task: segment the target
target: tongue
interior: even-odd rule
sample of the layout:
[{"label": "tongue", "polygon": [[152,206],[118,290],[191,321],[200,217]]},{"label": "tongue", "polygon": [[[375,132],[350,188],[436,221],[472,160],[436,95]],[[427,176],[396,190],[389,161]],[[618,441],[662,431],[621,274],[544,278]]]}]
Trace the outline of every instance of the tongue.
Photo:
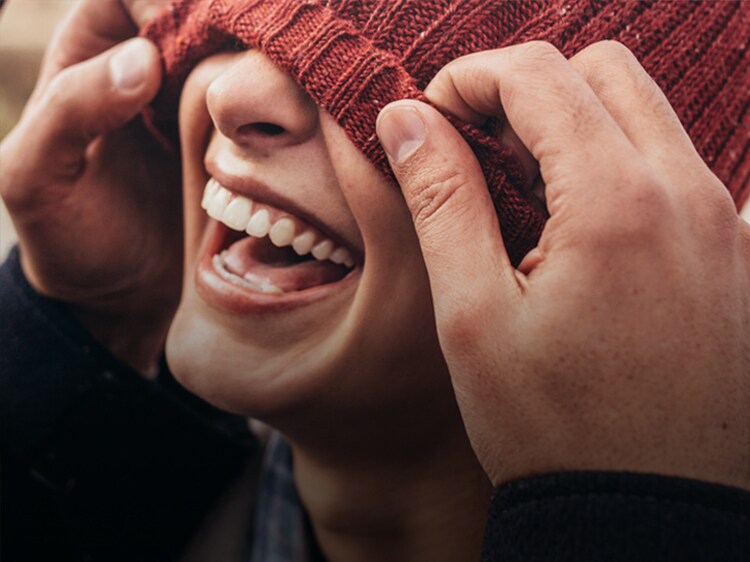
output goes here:
[{"label": "tongue", "polygon": [[271,284],[286,292],[297,291],[341,280],[350,270],[344,266],[335,264],[329,260],[322,261],[311,259],[303,261],[289,247],[279,248],[272,245],[267,237],[261,239],[246,237],[234,243],[222,254],[226,269],[231,273],[256,284]]}]

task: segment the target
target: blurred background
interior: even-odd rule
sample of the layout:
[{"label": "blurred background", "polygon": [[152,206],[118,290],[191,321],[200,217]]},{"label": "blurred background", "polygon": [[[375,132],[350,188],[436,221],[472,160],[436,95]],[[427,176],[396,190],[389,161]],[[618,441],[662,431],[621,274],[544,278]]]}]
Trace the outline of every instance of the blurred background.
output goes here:
[{"label": "blurred background", "polygon": [[[17,121],[25,102],[33,88],[45,46],[49,41],[56,25],[72,6],[76,4],[76,0],[6,0],[0,10],[0,139],[4,137]],[[15,241],[15,236],[10,219],[4,207],[0,201],[0,260],[4,258],[8,251]],[[2,173],[2,164],[0,160],[0,173]]]}]

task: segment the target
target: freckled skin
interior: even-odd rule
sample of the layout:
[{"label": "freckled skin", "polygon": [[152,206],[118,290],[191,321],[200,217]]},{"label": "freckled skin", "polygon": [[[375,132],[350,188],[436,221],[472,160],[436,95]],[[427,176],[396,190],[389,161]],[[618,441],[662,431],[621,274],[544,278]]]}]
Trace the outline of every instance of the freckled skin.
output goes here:
[{"label": "freckled skin", "polygon": [[[433,104],[462,118],[503,114],[539,165],[550,215],[537,250],[514,271],[509,265],[479,166],[459,143],[455,129],[432,107],[417,101],[399,101],[382,111],[377,129],[395,125],[399,110],[420,115],[428,132],[419,148],[402,161],[391,161],[414,218],[433,291],[438,331],[467,429],[477,454],[495,486],[526,475],[565,470],[620,470],[676,475],[750,488],[750,417],[747,405],[750,400],[750,269],[750,227],[740,218],[728,190],[704,164],[663,93],[625,46],[612,41],[593,44],[572,57],[565,57],[550,43],[534,42],[466,56],[441,69],[443,83]],[[466,180],[448,196],[435,196],[435,185],[459,176]],[[595,72],[602,65],[610,70],[605,74]]]}]

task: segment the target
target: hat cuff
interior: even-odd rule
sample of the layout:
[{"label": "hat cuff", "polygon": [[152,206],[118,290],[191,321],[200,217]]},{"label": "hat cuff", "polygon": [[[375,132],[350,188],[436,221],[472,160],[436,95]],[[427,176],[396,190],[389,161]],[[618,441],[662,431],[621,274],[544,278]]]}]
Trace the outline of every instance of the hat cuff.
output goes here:
[{"label": "hat cuff", "polygon": [[[380,110],[390,102],[406,98],[427,101],[416,82],[393,53],[378,48],[351,23],[320,4],[297,0],[214,1],[197,3],[193,0],[184,0],[170,6],[171,13],[163,15],[146,28],[143,35],[154,39],[161,47],[165,63],[165,82],[155,103],[156,115],[174,115],[182,86],[188,74],[201,59],[215,52],[241,47],[256,48],[268,55],[280,68],[289,73],[320,107],[324,108],[345,131],[348,136],[381,173],[396,182],[376,134],[375,125]],[[538,240],[544,224],[543,213],[531,204],[522,188],[520,168],[511,153],[495,139],[475,128],[450,118],[478,157],[503,228],[503,237],[512,262],[516,264]],[[168,120],[154,124],[162,129]]]}]

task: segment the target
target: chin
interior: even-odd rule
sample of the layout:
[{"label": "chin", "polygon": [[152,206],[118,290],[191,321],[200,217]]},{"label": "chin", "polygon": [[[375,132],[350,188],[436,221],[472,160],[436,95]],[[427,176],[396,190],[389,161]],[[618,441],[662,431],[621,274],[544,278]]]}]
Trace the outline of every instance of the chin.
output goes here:
[{"label": "chin", "polygon": [[[348,289],[305,307],[266,314],[232,314],[205,301],[193,283],[188,283],[168,337],[166,349],[168,363],[176,379],[193,393],[223,410],[260,420],[289,433],[301,434],[313,423],[322,430],[329,422],[334,432],[340,424],[355,426],[414,409],[414,405],[442,402],[453,394],[434,330],[429,301],[414,294],[404,301],[400,298],[382,299],[379,277],[370,278],[366,273]],[[410,321],[393,323],[405,310],[411,310]],[[414,306],[423,299],[423,306]]]},{"label": "chin", "polygon": [[169,332],[166,348],[167,361],[176,379],[192,392],[221,409],[246,416],[267,420],[285,416],[290,412],[298,412],[313,404],[325,402],[336,393],[330,390],[338,386],[351,360],[352,335],[347,327],[346,312],[350,295],[342,294],[318,306],[275,313],[272,317],[261,315],[233,315],[207,304],[193,287],[185,293]]}]

